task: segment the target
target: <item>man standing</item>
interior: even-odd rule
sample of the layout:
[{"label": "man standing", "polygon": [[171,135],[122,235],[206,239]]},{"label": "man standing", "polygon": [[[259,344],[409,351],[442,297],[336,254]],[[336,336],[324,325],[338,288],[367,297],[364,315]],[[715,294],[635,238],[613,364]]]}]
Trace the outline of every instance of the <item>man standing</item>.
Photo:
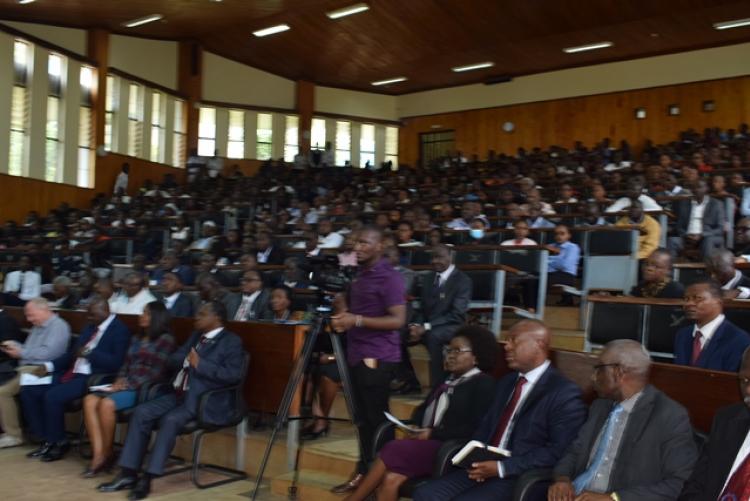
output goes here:
[{"label": "man standing", "polygon": [[44,298],[36,298],[31,300],[25,305],[24,310],[27,319],[32,325],[30,333],[24,344],[5,341],[0,347],[7,356],[19,360],[18,374],[0,386],[0,424],[5,432],[0,439],[0,448],[16,446],[23,443],[22,432],[19,422],[19,414],[15,397],[20,391],[20,374],[33,370],[32,365],[38,365],[61,356],[67,348],[70,338],[70,326],[50,309],[49,303]]},{"label": "man standing", "polygon": [[18,270],[8,273],[5,279],[3,292],[4,291],[6,296],[5,304],[12,306],[23,306],[27,300],[41,296],[41,275],[32,269],[30,256],[23,255],[19,260]]},{"label": "man standing", "polygon": [[127,162],[123,164],[121,170],[116,179],[113,190],[115,196],[127,195],[127,190],[129,178],[129,165]]},{"label": "man standing", "polygon": [[453,263],[454,255],[453,250],[443,244],[434,248],[432,252],[432,261],[433,271],[423,276],[420,298],[419,309],[414,312],[414,316],[409,326],[410,341],[420,341],[426,345],[430,354],[430,385],[433,386],[445,380],[446,374],[443,365],[443,348],[452,338],[456,330],[465,322],[472,294],[472,281],[466,274],[457,269]]},{"label": "man standing", "polygon": [[676,499],[692,470],[698,455],[689,416],[684,408],[648,383],[648,375],[651,361],[645,349],[640,343],[630,340],[616,340],[607,344],[593,369],[593,385],[599,397],[590,407],[588,418],[575,440],[554,468],[555,482],[548,491],[548,501],[561,501],[586,500],[591,501]]},{"label": "man standing", "polygon": [[385,420],[384,411],[388,410],[390,383],[397,371],[401,357],[401,338],[398,330],[405,325],[406,316],[404,280],[383,255],[383,231],[375,227],[365,227],[358,233],[355,250],[360,270],[349,291],[348,311],[332,316],[332,325],[335,331],[347,331],[347,360],[351,374],[353,398],[359,423],[358,428],[361,456],[357,465],[357,472],[351,480],[332,489],[336,494],[355,490],[362,480],[373,454],[372,448],[374,431]]},{"label": "man standing", "polygon": [[723,299],[722,291],[718,283],[710,279],[702,279],[690,285],[686,290],[684,308],[686,317],[694,323],[678,330],[675,341],[674,354],[674,363],[707,369],[734,372],[738,372],[743,351],[750,345],[750,335],[726,319],[723,313]]}]

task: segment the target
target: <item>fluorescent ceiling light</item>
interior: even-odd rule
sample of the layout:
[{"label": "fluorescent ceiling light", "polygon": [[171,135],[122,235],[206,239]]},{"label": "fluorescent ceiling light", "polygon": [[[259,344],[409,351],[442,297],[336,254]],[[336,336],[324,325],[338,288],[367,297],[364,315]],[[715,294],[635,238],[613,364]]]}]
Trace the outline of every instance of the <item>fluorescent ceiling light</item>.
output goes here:
[{"label": "fluorescent ceiling light", "polygon": [[454,72],[462,72],[480,69],[486,68],[493,67],[495,63],[493,62],[484,62],[480,63],[458,67],[453,67],[452,70]]},{"label": "fluorescent ceiling light", "polygon": [[286,24],[280,24],[267,28],[255,31],[252,33],[257,37],[262,37],[282,32],[289,30],[291,28]]},{"label": "fluorescent ceiling light", "polygon": [[163,19],[163,15],[159,14],[154,14],[147,16],[123,23],[124,27],[132,28]]},{"label": "fluorescent ceiling light", "polygon": [[353,5],[332,11],[326,13],[327,17],[331,19],[337,19],[369,10],[369,6],[365,3],[358,3]]},{"label": "fluorescent ceiling light", "polygon": [[408,78],[404,77],[398,77],[390,79],[384,80],[383,80],[370,83],[374,86],[381,86],[405,81]]},{"label": "fluorescent ceiling light", "polygon": [[714,29],[719,30],[730,29],[739,27],[750,26],[750,17],[745,19],[741,19],[716,23],[712,24]]},{"label": "fluorescent ceiling light", "polygon": [[605,48],[610,47],[614,45],[611,41],[604,41],[603,42],[599,42],[580,46],[565,48],[564,47],[563,52],[568,53],[574,53]]},{"label": "fluorescent ceiling light", "polygon": [[33,2],[36,0],[17,0],[17,3],[22,4],[28,4]]}]

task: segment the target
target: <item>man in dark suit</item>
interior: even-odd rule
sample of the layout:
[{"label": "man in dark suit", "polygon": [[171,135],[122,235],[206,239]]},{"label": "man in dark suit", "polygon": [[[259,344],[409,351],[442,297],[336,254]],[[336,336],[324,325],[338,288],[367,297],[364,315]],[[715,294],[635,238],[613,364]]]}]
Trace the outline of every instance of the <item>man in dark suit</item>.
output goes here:
[{"label": "man in dark suit", "polygon": [[438,480],[431,481],[416,490],[414,501],[433,501],[457,499],[468,500],[512,500],[515,480],[528,469],[552,467],[575,437],[586,416],[586,411],[579,386],[561,375],[548,361],[550,334],[544,323],[534,320],[522,320],[510,329],[505,349],[508,366],[515,371],[507,375],[498,382],[495,400],[476,432],[473,438],[489,445],[501,447],[510,451],[511,456],[501,461],[485,461],[472,464],[472,469],[455,471]]},{"label": "man in dark suit", "polygon": [[262,277],[258,271],[248,271],[243,274],[241,281],[241,286],[242,296],[241,301],[232,319],[236,321],[247,321],[260,319],[265,311],[267,310],[270,297],[270,293],[268,289],[264,288]]},{"label": "man in dark suit", "polygon": [[722,290],[716,281],[709,279],[702,279],[689,286],[686,291],[684,309],[687,318],[695,323],[677,330],[674,351],[674,363],[714,370],[737,372],[739,368],[742,354],[750,344],[750,335],[726,319],[723,312]]},{"label": "man in dark suit", "polygon": [[172,317],[192,317],[194,314],[194,300],[182,292],[183,284],[180,279],[180,275],[174,272],[166,272],[163,277],[162,282],[164,293],[161,299],[165,304]]},{"label": "man in dark suit", "polygon": [[708,196],[708,185],[704,179],[699,179],[693,189],[693,197],[676,203],[674,209],[677,218],[672,235],[668,240],[669,251],[676,256],[686,249],[698,249],[702,258],[708,256],[712,250],[724,247],[724,233],[725,213],[723,204],[718,200]]},{"label": "man in dark suit", "polygon": [[735,258],[731,251],[724,249],[720,249],[712,252],[705,260],[706,268],[706,272],[721,285],[724,296],[733,299],[750,299],[750,278],[746,277],[742,272],[735,267]]},{"label": "man in dark suit", "polygon": [[123,363],[130,340],[130,331],[115,315],[110,313],[108,302],[101,298],[97,298],[89,305],[88,314],[89,325],[80,334],[72,348],[58,358],[39,367],[37,376],[53,375],[52,384],[40,385],[22,386],[20,397],[24,414],[32,434],[43,441],[41,446],[27,455],[32,458],[39,458],[45,462],[55,461],[63,458],[70,446],[65,436],[64,412],[66,404],[85,395],[88,391],[88,377],[93,374],[106,374],[117,373]]},{"label": "man in dark suit", "polygon": [[230,286],[232,281],[231,277],[217,267],[217,259],[215,254],[205,253],[200,258],[199,272],[197,277],[197,281],[200,281],[207,276],[215,278],[221,286]]},{"label": "man in dark suit", "polygon": [[680,501],[729,500],[747,499],[750,486],[747,482],[750,470],[750,418],[750,350],[746,350],[743,356],[739,376],[739,384],[742,401],[720,409],[715,415],[707,445],[703,449],[696,465],[679,498]]},{"label": "man in dark suit", "polygon": [[286,256],[283,250],[274,244],[271,233],[267,231],[260,231],[256,237],[256,257],[259,264],[283,265]]},{"label": "man in dark suit", "polygon": [[[212,301],[199,308],[195,321],[196,330],[186,343],[170,356],[170,365],[178,371],[167,394],[138,406],[133,413],[119,461],[121,471],[113,480],[98,487],[100,492],[112,492],[128,488],[132,489],[128,499],[144,499],[150,492],[151,479],[162,474],[167,459],[183,426],[196,417],[200,396],[207,391],[238,383],[242,375],[244,352],[240,338],[223,327],[227,320],[225,307],[220,302]],[[229,395],[219,395],[206,410],[207,416],[211,423],[221,424],[239,403],[233,401]],[[143,474],[138,478],[152,432],[158,425],[158,432]]]},{"label": "man in dark suit", "polygon": [[231,319],[234,318],[241,302],[241,297],[237,294],[231,292],[225,288],[212,276],[207,275],[198,279],[197,283],[201,304],[202,305],[215,300],[220,302],[224,305],[227,312],[227,317]]},{"label": "man in dark suit", "polygon": [[472,293],[472,281],[468,276],[456,268],[453,262],[454,253],[449,247],[442,245],[435,247],[432,253],[433,271],[423,276],[420,298],[420,306],[415,312],[409,326],[410,342],[421,341],[426,345],[430,354],[430,384],[434,386],[445,379],[446,374],[443,367],[443,348],[452,338],[455,332],[465,321]]},{"label": "man in dark suit", "polygon": [[621,339],[607,343],[595,366],[592,381],[599,398],[590,406],[588,418],[574,441],[554,468],[555,483],[548,489],[548,501],[591,501],[676,499],[692,470],[698,455],[689,416],[684,408],[648,383],[650,360],[648,353],[639,342]]},{"label": "man in dark suit", "polygon": [[194,281],[194,274],[193,270],[190,266],[180,263],[179,256],[176,250],[169,250],[165,251],[159,263],[159,267],[153,271],[151,278],[161,285],[166,273],[171,272],[175,273],[180,277],[180,281],[185,285],[192,285]]}]

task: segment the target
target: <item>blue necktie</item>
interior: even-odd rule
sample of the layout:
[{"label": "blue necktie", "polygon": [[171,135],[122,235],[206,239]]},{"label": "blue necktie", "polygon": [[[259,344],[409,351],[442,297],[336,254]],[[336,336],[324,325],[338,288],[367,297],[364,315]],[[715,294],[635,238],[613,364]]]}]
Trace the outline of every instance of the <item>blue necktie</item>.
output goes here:
[{"label": "blue necktie", "polygon": [[604,431],[599,442],[598,447],[592,460],[588,468],[573,481],[573,486],[577,497],[589,484],[599,468],[612,441],[614,429],[617,418],[623,410],[622,405],[618,403],[611,411],[604,427]]}]

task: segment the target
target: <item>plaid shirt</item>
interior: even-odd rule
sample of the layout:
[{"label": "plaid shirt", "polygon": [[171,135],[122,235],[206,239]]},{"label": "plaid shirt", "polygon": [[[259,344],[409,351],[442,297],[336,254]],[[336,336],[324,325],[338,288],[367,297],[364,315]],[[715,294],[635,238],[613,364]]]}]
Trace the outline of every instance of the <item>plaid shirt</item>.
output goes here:
[{"label": "plaid shirt", "polygon": [[175,348],[175,340],[171,334],[164,333],[154,341],[133,336],[124,364],[117,375],[121,378],[126,378],[128,385],[128,389],[135,390],[147,382],[160,380],[165,376],[169,358]]}]

